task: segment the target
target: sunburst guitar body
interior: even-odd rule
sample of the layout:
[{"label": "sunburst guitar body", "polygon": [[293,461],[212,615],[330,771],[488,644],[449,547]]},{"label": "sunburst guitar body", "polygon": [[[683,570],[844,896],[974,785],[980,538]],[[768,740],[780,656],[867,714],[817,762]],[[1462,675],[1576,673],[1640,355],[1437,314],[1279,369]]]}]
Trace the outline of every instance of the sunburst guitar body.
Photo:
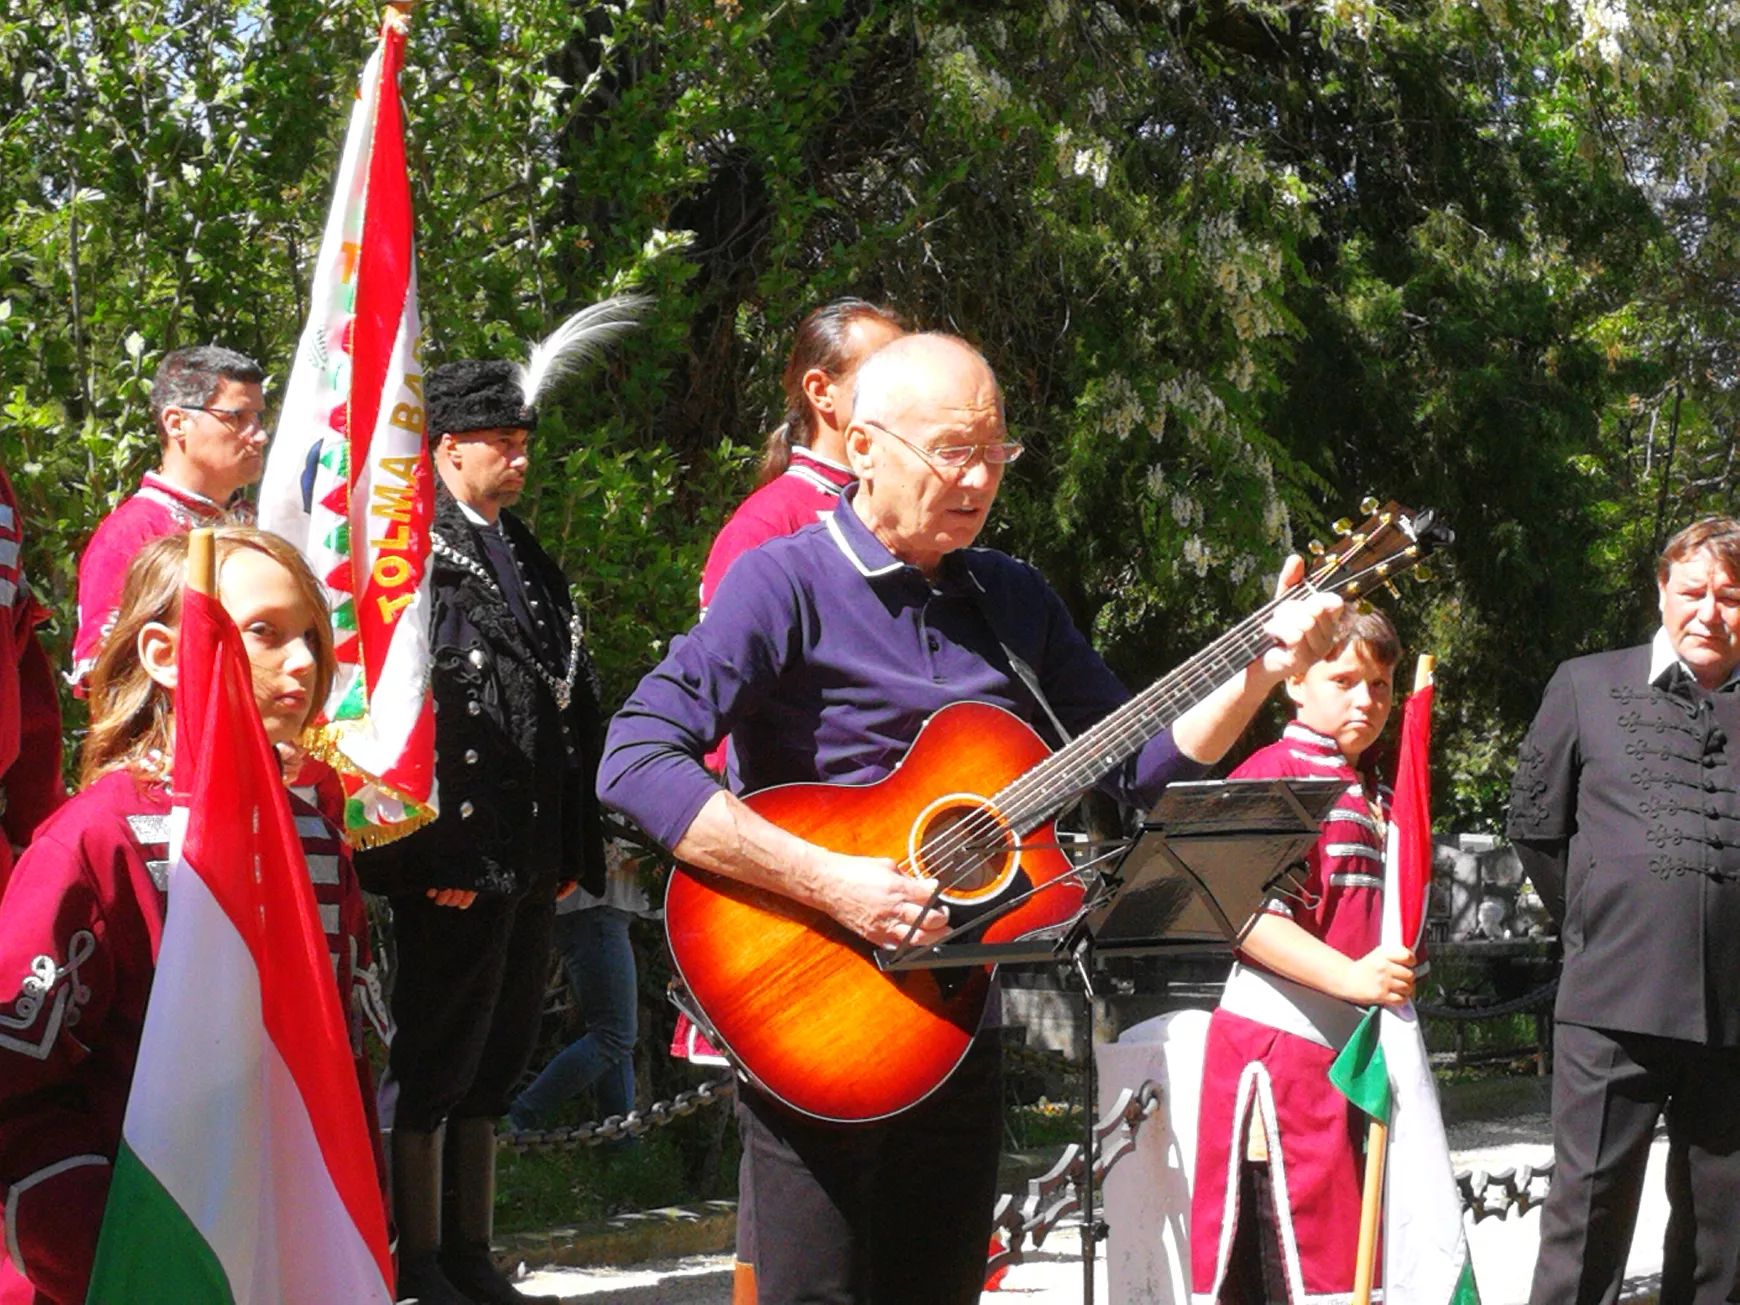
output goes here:
[{"label": "sunburst guitar body", "polygon": [[[891,1115],[919,1101],[943,1082],[965,1055],[985,1009],[991,969],[882,971],[869,944],[828,917],[784,897],[705,871],[679,866],[667,883],[666,926],[673,958],[681,979],[725,1047],[763,1090],[797,1111],[826,1120],[862,1123]],[[969,701],[948,706],[929,719],[899,767],[881,781],[863,786],[796,784],[767,789],[744,799],[757,813],[801,838],[845,854],[888,857],[907,868],[958,884],[944,896],[952,926],[967,922],[1025,894],[1025,900],[973,935],[976,940],[1005,941],[1069,918],[1083,902],[1083,891],[1047,822],[1012,837],[988,798],[1051,755],[1032,727],[999,707]],[[990,829],[997,849],[964,853],[975,863],[927,864],[924,849],[958,842],[947,835],[965,820]]]}]

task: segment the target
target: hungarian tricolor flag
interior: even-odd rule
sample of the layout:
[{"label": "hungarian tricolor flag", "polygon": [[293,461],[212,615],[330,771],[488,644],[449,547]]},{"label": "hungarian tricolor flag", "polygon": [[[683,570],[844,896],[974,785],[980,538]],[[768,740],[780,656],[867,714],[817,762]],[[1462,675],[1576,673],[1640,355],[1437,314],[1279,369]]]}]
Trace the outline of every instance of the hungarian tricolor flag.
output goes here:
[{"label": "hungarian tricolor flag", "polygon": [[405,45],[405,18],[390,9],[352,111],[332,205],[315,268],[309,316],[300,340],[261,486],[259,524],[295,543],[328,588],[339,667],[313,750],[340,772],[346,790],[345,835],[353,845],[368,846],[405,834],[434,818],[433,723],[427,626],[429,530],[434,504],[433,470],[427,452],[412,213],[398,81]]},{"label": "hungarian tricolor flag", "polygon": [[[1331,1067],[1331,1080],[1352,1102],[1389,1127],[1382,1234],[1385,1305],[1479,1305],[1458,1191],[1455,1182],[1434,1081],[1416,1011],[1411,1002],[1399,1008],[1373,1008]],[[1429,768],[1432,685],[1428,681],[1407,699],[1386,854],[1383,943],[1420,949],[1432,863]]]},{"label": "hungarian tricolor flag", "polygon": [[277,1305],[281,1302],[391,1303],[391,1272],[383,1206],[358,1083],[313,891],[275,756],[261,726],[239,632],[214,600],[189,588],[184,597],[176,706],[175,818],[167,908],[156,971],[88,1297],[92,1305]]}]

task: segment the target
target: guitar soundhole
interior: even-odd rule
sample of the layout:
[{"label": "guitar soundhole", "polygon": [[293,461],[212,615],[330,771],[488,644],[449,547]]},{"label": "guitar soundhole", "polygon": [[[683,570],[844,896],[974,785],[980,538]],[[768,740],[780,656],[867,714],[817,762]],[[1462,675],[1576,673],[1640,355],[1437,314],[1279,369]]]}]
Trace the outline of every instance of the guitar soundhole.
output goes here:
[{"label": "guitar soundhole", "polygon": [[978,901],[1001,890],[1013,875],[1017,858],[1009,828],[999,815],[981,799],[960,797],[939,799],[922,814],[916,826],[911,861],[918,872],[938,880],[943,886],[943,899],[956,902]]}]

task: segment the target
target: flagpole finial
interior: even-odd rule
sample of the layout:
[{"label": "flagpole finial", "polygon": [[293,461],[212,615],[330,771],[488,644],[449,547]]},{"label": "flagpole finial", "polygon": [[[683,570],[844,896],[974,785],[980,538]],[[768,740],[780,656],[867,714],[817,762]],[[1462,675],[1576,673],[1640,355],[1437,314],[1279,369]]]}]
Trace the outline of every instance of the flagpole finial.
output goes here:
[{"label": "flagpole finial", "polygon": [[1421,654],[1417,659],[1413,691],[1418,693],[1432,684],[1437,660],[1436,656],[1429,654]]},{"label": "flagpole finial", "polygon": [[211,528],[205,527],[190,531],[185,578],[185,586],[209,597],[215,595],[216,584],[214,550],[214,536]]}]

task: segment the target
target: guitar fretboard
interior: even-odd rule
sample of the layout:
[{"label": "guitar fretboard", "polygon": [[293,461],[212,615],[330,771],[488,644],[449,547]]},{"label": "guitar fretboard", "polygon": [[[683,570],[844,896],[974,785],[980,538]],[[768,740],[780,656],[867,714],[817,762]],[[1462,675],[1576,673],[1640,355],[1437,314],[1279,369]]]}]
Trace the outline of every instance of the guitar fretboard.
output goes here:
[{"label": "guitar fretboard", "polygon": [[1077,795],[1084,792],[1275,644],[1262,627],[1280,600],[1274,601],[1257,612],[997,793],[992,802],[1016,831],[1026,831],[1058,812]]}]

